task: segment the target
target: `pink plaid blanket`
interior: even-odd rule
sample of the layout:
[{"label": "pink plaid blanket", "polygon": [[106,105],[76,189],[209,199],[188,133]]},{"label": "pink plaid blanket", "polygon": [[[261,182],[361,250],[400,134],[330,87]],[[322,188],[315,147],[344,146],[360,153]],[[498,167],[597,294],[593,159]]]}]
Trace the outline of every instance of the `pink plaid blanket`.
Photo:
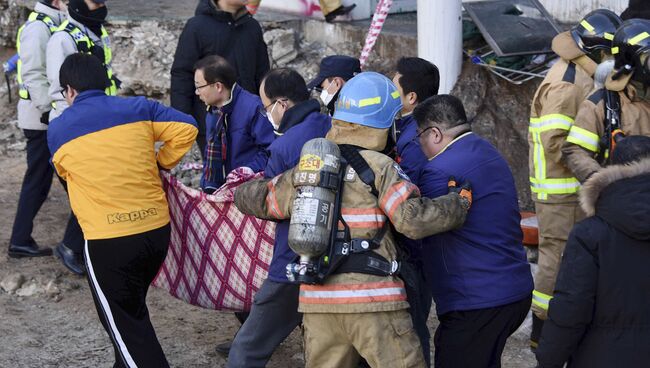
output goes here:
[{"label": "pink plaid blanket", "polygon": [[251,216],[244,215],[233,205],[234,191],[237,186],[248,180],[260,177],[247,168],[240,168],[229,174],[225,185],[212,195],[207,195],[197,190],[186,187],[170,174],[162,171],[161,175],[169,204],[171,220],[171,240],[168,254],[153,284],[158,287],[166,290],[173,296],[194,305],[217,310],[242,311],[250,310],[254,294],[267,276],[273,250],[275,223],[261,220]]}]

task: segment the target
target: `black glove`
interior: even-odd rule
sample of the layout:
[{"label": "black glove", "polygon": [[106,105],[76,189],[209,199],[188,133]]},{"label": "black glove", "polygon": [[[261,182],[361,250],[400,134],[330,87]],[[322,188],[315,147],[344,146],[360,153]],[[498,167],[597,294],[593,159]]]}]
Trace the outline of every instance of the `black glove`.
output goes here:
[{"label": "black glove", "polygon": [[41,123],[47,125],[49,124],[49,117],[50,111],[49,111],[42,113],[40,120]]},{"label": "black glove", "polygon": [[448,191],[449,193],[453,192],[459,194],[462,199],[467,210],[471,207],[472,201],[472,191],[470,182],[466,181],[459,186],[454,177],[450,175],[448,183]]},{"label": "black glove", "polygon": [[119,78],[114,75],[113,74],[112,78],[116,85],[116,88],[119,90],[121,88],[122,82]]}]

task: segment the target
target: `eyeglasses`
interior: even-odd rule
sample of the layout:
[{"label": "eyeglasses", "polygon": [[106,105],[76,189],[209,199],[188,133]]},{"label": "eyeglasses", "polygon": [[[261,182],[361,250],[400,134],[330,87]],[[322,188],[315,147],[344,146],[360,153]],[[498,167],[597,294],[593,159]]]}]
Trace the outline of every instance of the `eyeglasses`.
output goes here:
[{"label": "eyeglasses", "polygon": [[197,92],[201,90],[203,88],[208,86],[213,85],[217,83],[221,83],[220,81],[216,81],[212,83],[208,83],[200,86],[195,86],[195,92]]},{"label": "eyeglasses", "polygon": [[414,139],[421,139],[426,132],[434,128],[439,129],[440,131],[440,129],[434,126],[430,126],[420,131],[417,134]]},{"label": "eyeglasses", "polygon": [[268,105],[267,106],[263,106],[263,110],[262,108],[260,112],[263,116],[267,116],[269,112],[268,109],[270,108],[278,102],[285,102],[289,100],[286,98],[282,99],[278,99],[272,102]]}]

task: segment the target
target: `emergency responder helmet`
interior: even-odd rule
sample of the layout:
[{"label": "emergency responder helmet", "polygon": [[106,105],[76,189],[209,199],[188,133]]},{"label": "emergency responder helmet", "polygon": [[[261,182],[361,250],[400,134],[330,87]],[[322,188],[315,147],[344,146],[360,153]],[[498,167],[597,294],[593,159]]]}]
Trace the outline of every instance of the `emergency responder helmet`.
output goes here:
[{"label": "emergency responder helmet", "polygon": [[612,53],[616,62],[615,68],[618,69],[627,65],[632,68],[638,69],[639,71],[643,69],[644,59],[650,51],[650,20],[644,19],[629,19],[623,23],[614,36],[614,41],[612,44]]},{"label": "emergency responder helmet", "polygon": [[402,109],[402,105],[399,92],[390,79],[376,72],[363,72],[352,78],[345,84],[340,93],[333,118],[339,120],[347,122],[379,129],[385,129],[391,127],[398,112]]},{"label": "emergency responder helmet", "polygon": [[588,14],[577,24],[572,28],[570,32],[575,42],[582,51],[588,54],[598,50],[603,50],[609,53],[614,35],[616,31],[621,25],[622,21],[618,15],[611,11],[606,9],[597,9]]}]

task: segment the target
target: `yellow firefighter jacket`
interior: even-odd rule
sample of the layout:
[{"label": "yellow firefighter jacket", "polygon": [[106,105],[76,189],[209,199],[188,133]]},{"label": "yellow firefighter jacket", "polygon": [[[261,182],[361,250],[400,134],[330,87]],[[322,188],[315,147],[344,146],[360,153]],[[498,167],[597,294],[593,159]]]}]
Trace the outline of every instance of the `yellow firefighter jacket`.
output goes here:
[{"label": "yellow firefighter jacket", "polygon": [[[362,182],[353,171],[346,171],[342,200],[342,216],[350,228],[352,238],[362,238],[371,239],[383,226],[386,221],[390,221],[398,231],[411,238],[416,239],[454,229],[462,225],[467,213],[466,204],[455,192],[435,199],[421,198],[418,189],[389,157],[377,152],[385,147],[387,130],[374,129],[334,120],[327,138],[338,144],[353,144],[367,149],[360,152],[375,175],[375,185],[379,193],[379,199],[373,195],[369,186]],[[323,285],[301,285],[298,310],[304,313],[357,313],[401,310],[408,308],[404,283],[396,276],[383,277],[358,273],[342,273],[329,276]],[[290,219],[295,192],[292,179],[295,168],[270,180],[262,180],[246,183],[238,188],[235,195],[235,204],[242,212],[266,219]],[[397,250],[393,234],[388,231],[375,251],[389,261],[396,260]]]},{"label": "yellow firefighter jacket", "polygon": [[[581,105],[574,124],[571,128],[569,135],[562,149],[563,155],[567,165],[578,179],[583,182],[592,174],[602,168],[595,158],[601,149],[599,142],[605,131],[605,89],[601,89],[592,93]],[[618,91],[621,105],[621,128],[625,135],[641,135],[650,136],[650,96],[645,93],[642,86],[634,82],[629,82],[629,77],[615,81],[611,81],[611,74],[606,83],[605,88],[614,91]]]},{"label": "yellow firefighter jacket", "polygon": [[532,196],[534,201],[546,203],[558,203],[577,202],[577,192],[581,184],[563,162],[561,148],[567,137],[580,105],[593,89],[593,76],[597,65],[578,48],[567,31],[554,37],[552,48],[561,57],[552,67],[538,89],[532,101],[528,139],[529,143],[529,170]]}]

